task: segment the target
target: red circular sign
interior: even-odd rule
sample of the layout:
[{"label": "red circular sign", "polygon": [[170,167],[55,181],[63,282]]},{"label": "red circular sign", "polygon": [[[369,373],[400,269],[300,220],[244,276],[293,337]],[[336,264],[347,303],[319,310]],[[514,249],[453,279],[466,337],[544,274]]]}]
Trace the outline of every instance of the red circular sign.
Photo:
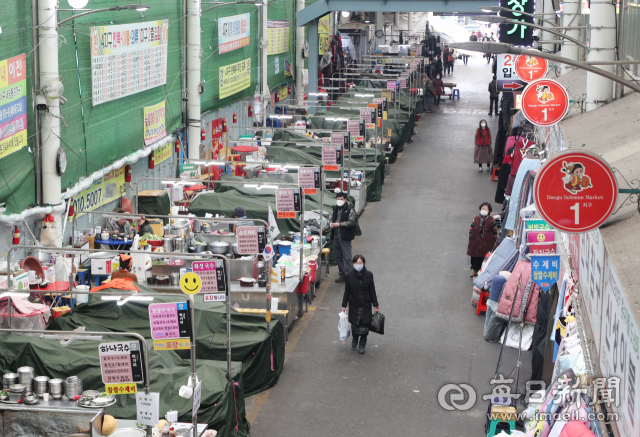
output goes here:
[{"label": "red circular sign", "polygon": [[541,79],[527,85],[522,94],[522,109],[523,113],[528,120],[535,125],[544,126],[552,125],[562,120],[568,110],[569,102],[569,98],[567,93],[563,86],[557,82],[549,79]]},{"label": "red circular sign", "polygon": [[609,165],[600,157],[590,152],[569,150],[560,153],[549,160],[542,166],[535,177],[534,188],[534,200],[539,214],[554,228],[565,232],[580,233],[587,232],[600,226],[608,219],[616,206],[618,192],[617,181]]},{"label": "red circular sign", "polygon": [[548,69],[548,63],[547,59],[526,55],[518,55],[514,64],[517,75],[524,81],[529,82],[544,78]]}]

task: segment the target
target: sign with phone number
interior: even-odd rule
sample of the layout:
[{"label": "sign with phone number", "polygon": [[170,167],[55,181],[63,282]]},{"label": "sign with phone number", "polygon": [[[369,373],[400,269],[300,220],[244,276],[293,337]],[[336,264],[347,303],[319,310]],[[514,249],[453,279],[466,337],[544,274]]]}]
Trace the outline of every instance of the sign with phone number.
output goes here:
[{"label": "sign with phone number", "polygon": [[[84,190],[77,196],[73,200],[73,207],[76,218],[84,214],[123,196],[126,191],[124,166],[118,169],[113,170],[106,174],[101,178],[95,181],[88,189]],[[74,216],[70,216],[70,222]]]}]

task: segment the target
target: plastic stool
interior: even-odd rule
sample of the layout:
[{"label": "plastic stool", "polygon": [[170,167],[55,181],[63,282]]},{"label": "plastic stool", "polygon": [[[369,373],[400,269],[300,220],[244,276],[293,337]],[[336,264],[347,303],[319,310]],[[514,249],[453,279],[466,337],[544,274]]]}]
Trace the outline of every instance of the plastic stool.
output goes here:
[{"label": "plastic stool", "polygon": [[[77,273],[77,275],[80,285],[88,285],[90,286],[91,277],[90,273],[88,269],[79,269]],[[84,281],[86,280],[87,282]]]},{"label": "plastic stool", "polygon": [[500,424],[508,424],[508,434],[511,434],[511,431],[515,430],[516,410],[513,406],[503,406],[493,405],[491,408],[491,420],[489,425],[489,429],[487,433],[487,437],[494,437],[497,433],[497,426]]},{"label": "plastic stool", "polygon": [[323,261],[323,256],[324,258],[324,264],[326,268],[326,272],[324,276],[325,278],[329,276],[329,261],[330,249],[328,248],[323,248],[320,255],[320,266],[322,269]]},{"label": "plastic stool", "polygon": [[499,176],[500,167],[495,167],[495,165],[492,169],[491,180],[492,181],[498,180]]},{"label": "plastic stool", "polygon": [[481,312],[486,312],[487,310],[487,301],[490,294],[490,292],[486,290],[481,290],[476,310],[476,315],[480,315]]},{"label": "plastic stool", "polygon": [[455,88],[454,88],[452,92],[452,99],[458,98],[458,101],[460,98],[460,94],[459,89]]},{"label": "plastic stool", "polygon": [[93,278],[95,278],[96,286],[100,286],[102,281],[103,281],[109,278],[109,275],[92,275]]}]

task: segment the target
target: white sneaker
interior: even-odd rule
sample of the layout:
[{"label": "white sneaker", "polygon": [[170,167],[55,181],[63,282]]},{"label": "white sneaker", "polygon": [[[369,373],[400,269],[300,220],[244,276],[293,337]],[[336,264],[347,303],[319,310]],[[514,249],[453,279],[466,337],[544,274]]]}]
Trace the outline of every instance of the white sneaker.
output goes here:
[{"label": "white sneaker", "polygon": [[482,167],[479,167],[478,170],[478,172],[482,172],[483,171]]}]

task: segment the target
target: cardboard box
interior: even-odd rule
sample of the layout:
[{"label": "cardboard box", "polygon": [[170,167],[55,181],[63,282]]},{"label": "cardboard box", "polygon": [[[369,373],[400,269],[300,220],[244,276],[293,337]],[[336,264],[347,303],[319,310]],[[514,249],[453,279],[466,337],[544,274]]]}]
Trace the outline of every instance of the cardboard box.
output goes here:
[{"label": "cardboard box", "polygon": [[29,290],[29,281],[28,272],[27,272],[21,270],[14,273],[11,277],[11,287],[15,287],[19,290]]},{"label": "cardboard box", "polygon": [[113,272],[114,268],[113,263],[113,258],[91,258],[91,275],[109,275]]}]

